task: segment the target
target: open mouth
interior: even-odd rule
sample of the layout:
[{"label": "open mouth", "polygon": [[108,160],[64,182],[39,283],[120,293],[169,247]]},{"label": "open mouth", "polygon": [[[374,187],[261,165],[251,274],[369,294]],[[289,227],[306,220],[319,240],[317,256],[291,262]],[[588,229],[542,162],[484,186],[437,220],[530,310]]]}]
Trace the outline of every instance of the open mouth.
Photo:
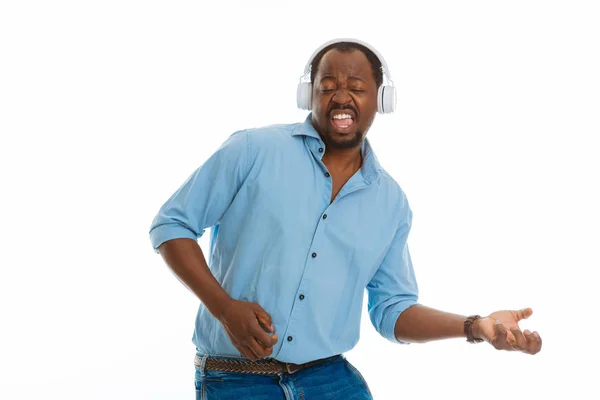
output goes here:
[{"label": "open mouth", "polygon": [[333,126],[338,130],[343,132],[348,131],[352,128],[355,122],[355,118],[354,113],[347,110],[334,110],[331,114],[330,121]]}]

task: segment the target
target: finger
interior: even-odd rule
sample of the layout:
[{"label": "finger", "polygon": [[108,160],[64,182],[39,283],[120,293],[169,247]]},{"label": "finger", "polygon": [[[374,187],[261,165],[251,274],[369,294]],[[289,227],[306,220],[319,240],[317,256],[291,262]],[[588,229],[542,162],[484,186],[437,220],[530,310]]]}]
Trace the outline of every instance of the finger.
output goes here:
[{"label": "finger", "polygon": [[501,329],[502,325],[500,323],[496,322],[493,327],[494,331],[493,339],[491,343],[495,348],[499,350],[502,349],[502,345],[506,340],[506,332]]},{"label": "finger", "polygon": [[527,329],[524,331],[524,335],[526,336],[526,338],[533,333]]},{"label": "finger", "polygon": [[247,358],[252,361],[257,361],[260,357],[255,353],[250,345],[245,345],[244,348],[246,354],[246,358]]},{"label": "finger", "polygon": [[244,358],[251,360],[256,360],[256,356],[248,346],[247,341],[232,341],[232,342]]},{"label": "finger", "polygon": [[531,354],[535,354],[541,350],[542,341],[541,338],[537,332],[532,333],[528,331],[525,332],[525,337],[527,340],[527,352]]},{"label": "finger", "polygon": [[527,347],[526,352],[530,354],[535,354],[537,346],[537,340],[535,336],[534,337],[531,333],[524,336],[527,340]]},{"label": "finger", "polygon": [[271,337],[270,335],[271,341],[265,344],[262,341],[255,338],[260,345],[266,348],[273,347],[276,343],[278,339],[278,335],[277,334],[273,334]]},{"label": "finger", "polygon": [[506,330],[505,339],[507,344],[513,349],[516,344],[516,339],[512,331],[512,329],[519,329],[517,328],[510,328],[510,327],[499,322],[496,322],[503,328],[501,329]]},{"label": "finger", "polygon": [[513,345],[514,348],[518,350],[524,351],[528,351],[529,347],[527,346],[529,345],[528,341],[523,334],[519,329],[511,329],[511,331],[515,339],[515,343]]},{"label": "finger", "polygon": [[531,308],[526,308],[520,310],[514,311],[517,321],[528,318],[532,315],[533,311]]},{"label": "finger", "polygon": [[275,331],[274,325],[273,327],[271,316],[259,305],[253,302],[254,306],[254,310],[258,320],[263,326],[263,328],[271,332]]},{"label": "finger", "polygon": [[269,323],[264,320],[265,319],[259,318],[257,315],[257,321],[261,329],[269,334],[274,332],[274,326],[271,324],[269,327]]},{"label": "finger", "polygon": [[512,350],[512,346],[508,343],[508,331],[501,323],[495,323],[495,338],[492,343],[495,348],[499,350]]},{"label": "finger", "polygon": [[523,332],[524,336],[527,341],[527,347],[524,351],[530,354],[533,348],[536,343],[536,340],[532,333],[526,330],[526,331]]},{"label": "finger", "polygon": [[264,347],[270,347],[274,346],[277,342],[278,337],[277,334],[270,335],[266,332],[257,324],[257,325],[253,327],[251,333],[254,339],[255,339],[264,345]]},{"label": "finger", "polygon": [[259,358],[263,358],[268,356],[273,353],[272,352],[272,347],[265,348],[258,342],[254,339],[251,339],[249,345],[249,346],[255,355]]},{"label": "finger", "polygon": [[541,349],[542,345],[542,340],[540,336],[537,332],[533,332],[530,343],[529,352],[530,354],[534,354],[538,353]]},{"label": "finger", "polygon": [[273,347],[278,341],[278,335],[279,334],[275,333],[271,336],[272,342],[271,341]]},{"label": "finger", "polygon": [[247,346],[241,345],[236,345],[236,347],[240,353],[243,357],[250,360],[253,358],[253,354],[249,349]]}]

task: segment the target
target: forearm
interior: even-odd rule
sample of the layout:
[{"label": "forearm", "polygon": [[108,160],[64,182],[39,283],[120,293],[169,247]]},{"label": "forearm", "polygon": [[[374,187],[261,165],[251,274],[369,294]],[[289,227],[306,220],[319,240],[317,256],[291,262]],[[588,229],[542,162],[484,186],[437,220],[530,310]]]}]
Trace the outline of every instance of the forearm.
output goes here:
[{"label": "forearm", "polygon": [[165,262],[179,280],[202,301],[212,315],[218,319],[221,314],[223,308],[231,298],[222,287],[212,274],[208,266],[202,251],[196,240],[181,238],[167,241],[160,245],[158,249]]},{"label": "forearm", "polygon": [[398,340],[406,342],[424,343],[425,342],[444,339],[465,337],[464,330],[464,323],[466,316],[441,311],[421,305],[416,305],[407,309],[401,313],[395,325],[395,335]]}]

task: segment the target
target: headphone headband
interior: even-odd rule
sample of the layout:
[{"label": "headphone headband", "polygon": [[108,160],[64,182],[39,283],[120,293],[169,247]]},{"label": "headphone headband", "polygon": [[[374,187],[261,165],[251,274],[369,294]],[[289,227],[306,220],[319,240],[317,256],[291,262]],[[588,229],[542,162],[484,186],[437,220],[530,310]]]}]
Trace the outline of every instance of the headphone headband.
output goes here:
[{"label": "headphone headband", "polygon": [[347,38],[340,38],[331,40],[325,43],[315,50],[309,59],[305,67],[304,72],[304,76],[310,72],[311,65],[314,59],[320,51],[330,45],[338,43],[345,42],[353,43],[361,45],[373,52],[382,64],[383,73],[390,81],[392,77],[387,65],[384,59],[381,55],[377,50],[367,43],[357,39]]}]

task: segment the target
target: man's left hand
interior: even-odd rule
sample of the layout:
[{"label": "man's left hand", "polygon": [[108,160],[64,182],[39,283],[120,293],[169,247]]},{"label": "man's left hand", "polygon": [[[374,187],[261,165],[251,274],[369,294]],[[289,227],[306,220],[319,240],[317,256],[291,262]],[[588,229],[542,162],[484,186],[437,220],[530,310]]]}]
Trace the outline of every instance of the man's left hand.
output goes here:
[{"label": "man's left hand", "polygon": [[485,340],[499,350],[505,350],[522,351],[529,354],[536,354],[541,350],[542,340],[539,334],[528,330],[522,331],[519,327],[518,322],[531,316],[533,312],[531,308],[527,308],[520,310],[510,310],[498,311],[476,321],[473,327],[473,332],[474,336]]}]

